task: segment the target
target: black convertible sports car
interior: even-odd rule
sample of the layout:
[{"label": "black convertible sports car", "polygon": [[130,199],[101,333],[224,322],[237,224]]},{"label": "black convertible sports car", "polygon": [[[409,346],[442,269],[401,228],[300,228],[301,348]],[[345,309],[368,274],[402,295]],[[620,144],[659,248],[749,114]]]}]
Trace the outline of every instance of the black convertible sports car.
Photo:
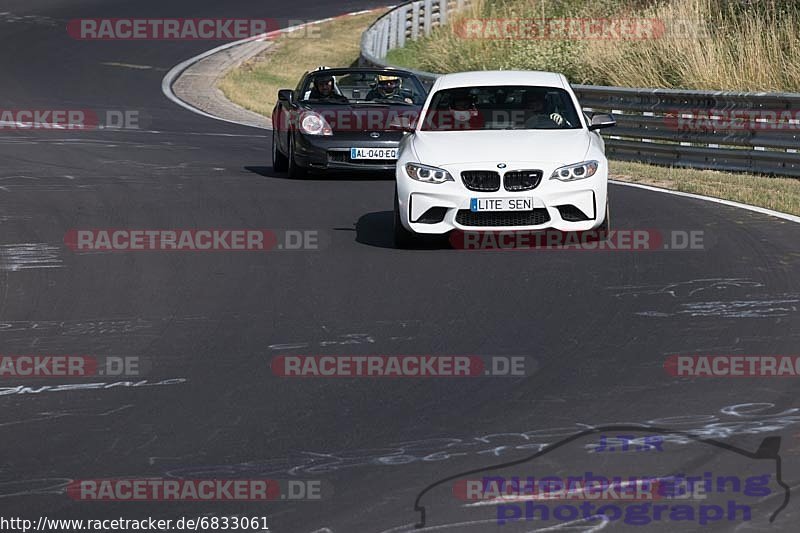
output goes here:
[{"label": "black convertible sports car", "polygon": [[290,177],[302,177],[308,169],[337,169],[394,170],[398,145],[406,129],[416,120],[427,95],[425,88],[413,73],[397,69],[355,68],[322,68],[304,74],[295,90],[283,89],[278,91],[278,100],[272,114],[274,131],[272,145],[273,169],[279,172],[288,171]]}]

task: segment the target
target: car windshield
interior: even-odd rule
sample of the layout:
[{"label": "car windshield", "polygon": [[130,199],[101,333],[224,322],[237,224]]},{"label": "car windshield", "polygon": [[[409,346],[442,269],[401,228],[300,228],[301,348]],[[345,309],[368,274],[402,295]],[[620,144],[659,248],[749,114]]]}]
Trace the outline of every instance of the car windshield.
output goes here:
[{"label": "car windshield", "polygon": [[326,70],[311,74],[307,77],[301,89],[301,102],[316,102],[373,105],[393,105],[418,106],[423,104],[427,96],[426,91],[416,78],[406,73],[394,71],[345,71],[337,69],[333,75]]},{"label": "car windshield", "polygon": [[577,129],[583,127],[569,94],[563,89],[552,87],[524,86],[485,86],[453,88],[437,91],[433,96],[421,129],[427,131],[472,130],[517,130],[540,129]]}]

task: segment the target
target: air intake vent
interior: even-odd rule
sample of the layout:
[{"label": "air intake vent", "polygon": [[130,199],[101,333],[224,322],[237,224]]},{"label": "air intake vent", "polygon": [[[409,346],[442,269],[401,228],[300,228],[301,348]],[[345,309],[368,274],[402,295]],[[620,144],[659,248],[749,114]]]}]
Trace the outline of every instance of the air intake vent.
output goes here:
[{"label": "air intake vent", "polygon": [[444,207],[432,207],[424,213],[415,221],[416,223],[433,224],[440,223],[444,218],[448,209]]},{"label": "air intake vent", "polygon": [[591,220],[579,209],[573,205],[564,205],[560,206],[556,206],[563,220],[573,222]]},{"label": "air intake vent", "polygon": [[543,208],[539,208],[529,211],[508,211],[486,212],[473,212],[469,210],[458,210],[456,218],[456,222],[463,226],[477,227],[522,226],[535,226],[547,223],[550,219],[547,209]]}]

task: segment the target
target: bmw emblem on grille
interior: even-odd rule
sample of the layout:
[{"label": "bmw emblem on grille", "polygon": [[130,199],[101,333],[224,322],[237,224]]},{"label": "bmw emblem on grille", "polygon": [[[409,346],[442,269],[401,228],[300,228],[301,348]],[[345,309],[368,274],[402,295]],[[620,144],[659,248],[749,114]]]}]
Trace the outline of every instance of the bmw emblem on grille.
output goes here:
[{"label": "bmw emblem on grille", "polygon": [[504,163],[499,163],[498,165],[497,163],[497,168],[502,169],[506,168],[507,165]]},{"label": "bmw emblem on grille", "polygon": [[380,133],[378,132],[371,132],[370,135],[371,138],[378,138],[380,137]]}]

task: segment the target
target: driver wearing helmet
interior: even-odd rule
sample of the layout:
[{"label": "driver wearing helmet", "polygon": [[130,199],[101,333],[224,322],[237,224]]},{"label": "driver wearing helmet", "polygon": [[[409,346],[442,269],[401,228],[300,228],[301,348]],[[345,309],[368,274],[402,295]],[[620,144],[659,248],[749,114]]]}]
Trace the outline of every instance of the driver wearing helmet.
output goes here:
[{"label": "driver wearing helmet", "polygon": [[402,85],[401,79],[398,76],[386,74],[379,74],[376,79],[376,86],[368,92],[364,99],[369,100],[395,100],[413,104],[412,98],[408,95],[403,93],[401,89]]},{"label": "driver wearing helmet", "polygon": [[313,78],[312,88],[309,96],[309,100],[325,101],[332,102],[348,102],[347,98],[337,92],[334,83],[334,76],[327,74],[321,74]]}]

